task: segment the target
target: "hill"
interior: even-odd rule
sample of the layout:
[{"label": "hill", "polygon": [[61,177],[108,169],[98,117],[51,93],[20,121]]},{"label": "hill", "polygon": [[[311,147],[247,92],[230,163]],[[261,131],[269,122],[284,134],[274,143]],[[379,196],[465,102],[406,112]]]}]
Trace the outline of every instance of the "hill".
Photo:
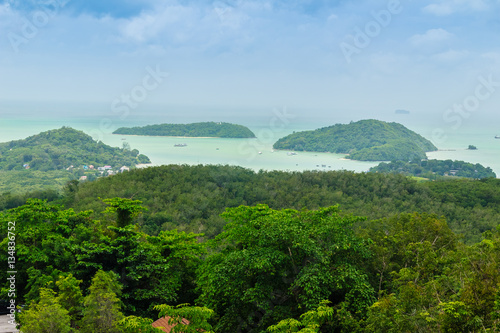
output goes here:
[{"label": "hill", "polygon": [[413,162],[396,161],[388,163],[381,163],[377,166],[370,169],[370,172],[381,172],[400,173],[413,176],[434,179],[445,176],[452,176],[477,179],[488,178],[496,178],[496,174],[489,167],[485,167],[480,164],[475,164],[462,161],[442,160],[418,160]]},{"label": "hill", "polygon": [[245,126],[220,122],[199,122],[201,123],[181,124],[165,124],[149,125],[142,127],[134,127],[130,128],[122,127],[113,132],[113,134],[132,135],[155,136],[171,136],[194,137],[208,137],[231,138],[254,138],[255,134]]},{"label": "hill", "polygon": [[140,154],[138,150],[112,147],[101,142],[96,142],[88,135],[83,132],[67,127],[43,132],[25,139],[0,143],[0,192],[9,192],[16,193],[40,190],[51,188],[61,189],[67,181],[78,179],[94,180],[99,177],[114,174],[120,172],[120,168],[124,166],[130,169],[141,163],[151,163],[147,156]]},{"label": "hill", "polygon": [[120,167],[125,166],[132,167],[140,163],[150,163],[149,158],[144,155],[140,155],[138,150],[129,150],[112,147],[101,142],[94,141],[92,137],[80,131],[67,127],[62,127],[61,129],[51,130],[20,140],[4,143],[0,143],[0,170],[21,170],[25,169],[45,171],[66,169],[72,166],[81,166],[86,165]]},{"label": "hill", "polygon": [[426,159],[426,152],[438,150],[429,140],[397,123],[391,123],[375,120],[362,120],[348,124],[339,124],[311,131],[294,133],[278,140],[274,145],[275,149],[337,153],[350,155],[346,158],[365,161],[384,161]]},{"label": "hill", "polygon": [[[120,197],[141,200],[149,209],[137,221],[142,230],[150,234],[156,234],[162,230],[178,229],[183,231],[202,232],[211,238],[221,232],[224,222],[219,215],[228,207],[265,203],[274,209],[288,208],[299,209],[315,209],[339,204],[343,212],[367,216],[369,220],[392,216],[399,213],[423,212],[446,217],[451,228],[457,233],[466,235],[465,242],[476,242],[481,240],[481,233],[496,228],[500,217],[500,179],[471,180],[462,178],[420,183],[400,174],[372,173],[356,173],[344,171],[314,172],[310,171],[289,173],[281,171],[255,172],[240,167],[224,166],[193,166],[168,165],[135,170],[111,177],[105,177],[93,182],[85,182],[66,188],[63,205],[79,211],[92,210],[100,213],[106,208],[98,198]],[[5,207],[11,207],[12,198],[5,197]],[[3,203],[0,196],[0,208]]]}]

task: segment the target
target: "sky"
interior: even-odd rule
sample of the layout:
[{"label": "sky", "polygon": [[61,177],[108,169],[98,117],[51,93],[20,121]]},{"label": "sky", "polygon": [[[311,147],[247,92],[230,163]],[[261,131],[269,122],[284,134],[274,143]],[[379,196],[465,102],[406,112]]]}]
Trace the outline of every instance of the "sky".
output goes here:
[{"label": "sky", "polygon": [[500,0],[277,0],[227,0],[205,1],[183,0],[0,0],[0,114],[54,110],[63,105],[79,105],[65,112],[128,113],[148,109],[155,112],[174,107],[187,110],[213,110],[218,108],[243,113],[283,107],[311,116],[351,114],[361,118],[377,118],[378,114],[402,110],[439,120],[451,128],[459,127],[459,122],[479,116],[485,117],[497,115],[500,96]]}]

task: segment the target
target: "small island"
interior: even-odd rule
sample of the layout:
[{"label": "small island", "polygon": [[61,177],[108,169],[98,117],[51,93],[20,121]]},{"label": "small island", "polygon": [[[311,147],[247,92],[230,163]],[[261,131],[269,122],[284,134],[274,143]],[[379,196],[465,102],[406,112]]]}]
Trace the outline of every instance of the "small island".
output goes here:
[{"label": "small island", "polygon": [[410,162],[398,161],[387,163],[381,163],[377,166],[370,169],[369,172],[394,173],[417,177],[425,178],[434,180],[445,177],[457,177],[477,179],[490,178],[496,178],[496,175],[490,167],[485,167],[480,164],[475,164],[463,161],[443,160],[415,160]]},{"label": "small island", "polygon": [[477,150],[477,147],[473,145],[469,145],[467,149],[468,150]]},{"label": "small island", "polygon": [[256,138],[255,134],[245,126],[221,122],[198,122],[200,123],[182,124],[163,124],[149,125],[141,127],[130,127],[132,128],[123,127],[119,128],[113,132],[113,134],[128,135],[155,136],[197,137],[226,138]]},{"label": "small island", "polygon": [[407,161],[415,159],[426,159],[426,152],[438,150],[431,142],[418,134],[397,123],[389,123],[373,119],[354,122],[347,124],[339,124],[311,131],[297,132],[280,139],[273,145],[275,149],[318,152],[328,152],[342,154],[350,154],[345,158],[364,161],[391,161],[402,160]]}]

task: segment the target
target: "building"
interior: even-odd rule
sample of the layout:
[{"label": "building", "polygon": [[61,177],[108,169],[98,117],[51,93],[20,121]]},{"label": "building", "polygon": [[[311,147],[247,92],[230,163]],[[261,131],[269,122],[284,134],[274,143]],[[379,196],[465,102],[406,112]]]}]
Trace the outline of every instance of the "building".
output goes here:
[{"label": "building", "polygon": [[[161,318],[156,321],[152,323],[152,326],[156,328],[160,328],[161,330],[165,332],[170,333],[174,326],[175,328],[176,324],[171,325],[170,323],[169,325],[169,321],[171,317],[167,316],[162,318]],[[183,318],[182,320],[182,324],[187,325],[190,323],[187,319]]]}]

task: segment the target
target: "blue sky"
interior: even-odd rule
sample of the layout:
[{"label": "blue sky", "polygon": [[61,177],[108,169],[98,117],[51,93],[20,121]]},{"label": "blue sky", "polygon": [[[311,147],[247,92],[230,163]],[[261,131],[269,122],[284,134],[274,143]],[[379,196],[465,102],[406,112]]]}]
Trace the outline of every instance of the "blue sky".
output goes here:
[{"label": "blue sky", "polygon": [[[500,83],[500,0],[377,0],[301,1],[228,0],[206,1],[182,0],[0,0],[0,111],[29,103],[43,103],[56,106],[62,103],[91,103],[107,113],[117,99],[135,92],[134,105],[142,109],[172,105],[200,108],[268,109],[279,106],[306,110],[313,115],[350,113],[372,118],[381,113],[401,109],[442,118],[447,109],[474,94],[481,78]],[[474,111],[483,115],[498,114],[500,87],[493,85],[493,90]],[[155,84],[148,76],[152,70],[168,73]],[[144,82],[150,84],[145,91]]]}]

